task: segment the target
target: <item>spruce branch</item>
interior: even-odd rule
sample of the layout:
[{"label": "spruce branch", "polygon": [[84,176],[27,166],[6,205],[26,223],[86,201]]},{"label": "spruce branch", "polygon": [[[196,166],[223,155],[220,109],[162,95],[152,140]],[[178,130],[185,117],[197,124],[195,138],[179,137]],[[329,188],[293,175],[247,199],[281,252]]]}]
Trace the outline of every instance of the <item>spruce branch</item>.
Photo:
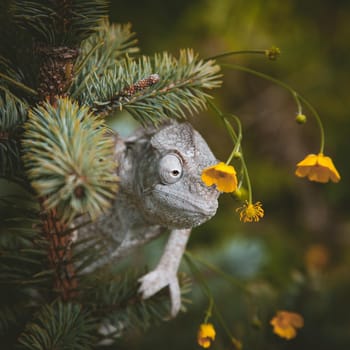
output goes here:
[{"label": "spruce branch", "polygon": [[[139,121],[145,124],[150,123],[156,124],[161,120],[167,118],[186,118],[187,114],[192,114],[206,108],[206,100],[211,97],[203,90],[216,88],[221,85],[219,72],[220,68],[214,61],[204,61],[199,59],[191,49],[181,50],[178,59],[169,53],[155,54],[152,58],[144,56],[134,59],[127,57],[118,63],[114,68],[107,71],[101,76],[93,72],[92,77],[85,82],[85,88],[77,97],[80,102],[91,106],[96,114],[109,113],[113,110],[125,109]],[[134,95],[125,97],[124,92],[132,87],[140,81],[155,74],[160,77],[158,82],[146,89],[136,90]]]},{"label": "spruce branch", "polygon": [[13,97],[13,95],[6,93],[0,94],[0,132],[15,133],[16,130],[26,119],[28,107],[27,104]]},{"label": "spruce branch", "polygon": [[71,303],[62,303],[56,300],[56,302],[42,306],[31,322],[27,324],[24,330],[19,337],[18,341],[21,349],[34,350],[52,350],[57,349],[86,350],[93,349],[91,344],[95,343],[95,338],[93,334],[95,326],[95,321],[80,305]]},{"label": "spruce branch", "polygon": [[114,139],[106,134],[108,130],[101,120],[96,119],[86,107],[82,107],[68,99],[58,99],[56,108],[47,103],[30,111],[28,121],[24,124],[25,130],[23,139],[24,165],[29,179],[33,187],[44,202],[44,208],[57,208],[59,216],[65,221],[70,222],[76,215],[87,212],[94,219],[108,208],[117,188],[117,178],[115,174],[116,165],[113,156]]},{"label": "spruce branch", "polygon": [[28,106],[23,102],[12,95],[11,93],[6,92],[2,94],[0,92],[0,165],[1,163],[0,172],[0,176],[10,178],[23,176],[22,164],[20,158],[20,149],[18,141],[18,136],[20,128],[26,118]]},{"label": "spruce branch", "polygon": [[[153,297],[144,301],[138,293],[139,284],[138,279],[147,272],[145,269],[139,270],[130,267],[122,271],[117,272],[110,267],[106,267],[91,275],[87,275],[80,279],[80,283],[82,292],[79,297],[87,306],[92,312],[95,317],[100,320],[102,331],[106,325],[106,332],[102,332],[101,336],[103,340],[109,340],[114,341],[124,335],[125,331],[129,332],[133,330],[144,331],[153,325],[159,324],[169,318],[169,312],[170,308],[168,290],[163,290]],[[181,293],[185,295],[191,291],[191,282],[186,274],[180,274],[179,278],[181,287]],[[185,304],[181,307],[185,308]]]},{"label": "spruce branch", "polygon": [[79,95],[85,87],[87,82],[92,79],[94,74],[101,75],[106,71],[114,67],[117,62],[127,55],[131,55],[136,53],[140,50],[136,47],[137,41],[135,37],[135,33],[131,31],[131,25],[127,24],[123,25],[119,24],[110,24],[107,18],[100,22],[99,30],[97,31],[83,42],[81,46],[79,59],[77,61],[74,69],[75,73],[74,81],[69,91],[70,94],[73,98]]},{"label": "spruce branch", "polygon": [[17,95],[25,96],[28,95],[32,97],[37,94],[35,90],[25,84],[24,83],[24,75],[22,71],[21,71],[19,67],[15,67],[13,63],[7,58],[0,54],[0,88],[4,93],[12,95],[18,102],[21,101]]},{"label": "spruce branch", "polygon": [[4,339],[10,332],[13,327],[17,327],[21,326],[23,314],[25,309],[27,305],[19,300],[15,302],[13,300],[7,305],[1,303],[0,308],[0,335],[3,344]]},{"label": "spruce branch", "polygon": [[94,66],[98,69],[97,74],[101,73],[105,70],[111,68],[122,58],[127,54],[131,55],[139,52],[139,48],[137,46],[137,40],[135,37],[135,33],[131,31],[131,24],[117,24],[109,23],[108,19],[106,18],[101,21],[98,30],[84,41],[83,41],[80,49],[81,53],[76,69],[77,75],[83,67],[85,71],[83,75],[90,71]]},{"label": "spruce branch", "polygon": [[37,41],[52,46],[75,46],[94,32],[102,16],[107,15],[107,1],[103,0],[35,0],[27,1],[15,0],[12,5],[11,10],[14,20],[17,25],[25,30],[30,31]]},{"label": "spruce branch", "polygon": [[39,228],[39,210],[38,206],[33,205],[33,197],[28,193],[21,193],[21,196],[12,196],[0,197],[0,291],[7,286],[17,286],[35,286],[41,288],[48,288],[51,279],[48,273],[44,274],[47,278],[44,281],[42,277],[36,276],[47,270],[47,241],[40,235]]}]

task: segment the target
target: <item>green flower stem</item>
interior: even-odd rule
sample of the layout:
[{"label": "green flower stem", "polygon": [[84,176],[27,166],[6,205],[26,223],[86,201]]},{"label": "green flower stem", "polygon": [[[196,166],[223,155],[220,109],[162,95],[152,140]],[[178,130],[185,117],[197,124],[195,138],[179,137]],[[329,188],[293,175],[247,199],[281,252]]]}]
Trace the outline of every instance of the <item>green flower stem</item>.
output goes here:
[{"label": "green flower stem", "polygon": [[235,143],[235,145],[227,161],[226,160],[226,164],[229,164],[232,160],[235,154],[239,151],[241,147],[242,133],[242,129],[240,121],[237,116],[233,115],[234,114],[229,114],[229,116],[233,118],[236,122],[238,127],[238,136],[235,132],[232,126],[228,120],[224,116],[223,118],[226,128],[231,136],[232,139]]},{"label": "green flower stem", "polygon": [[314,116],[318,124],[320,131],[320,149],[319,153],[324,153],[325,139],[325,134],[323,124],[319,115],[317,111],[308,100],[307,100],[303,97],[299,95],[298,94],[299,99],[304,103]]},{"label": "green flower stem", "polygon": [[[225,127],[232,139],[234,144],[234,147],[225,164],[229,164],[232,160],[234,156],[241,148],[242,132],[242,128],[241,123],[238,117],[232,114],[226,114],[234,119],[237,124],[238,130],[238,136],[234,129],[225,116],[221,111],[212,101],[208,99],[208,103],[210,106],[217,114],[224,123]],[[242,164],[242,168],[247,185],[249,203],[252,203],[252,189],[249,175],[243,155],[241,153],[240,158]]]},{"label": "green flower stem", "polygon": [[206,313],[204,321],[204,323],[208,323],[208,321],[212,315],[212,312],[214,304],[214,300],[212,296],[211,295],[207,297],[209,297],[209,305],[207,310]]},{"label": "green flower stem", "polygon": [[[236,143],[227,161],[226,160],[226,164],[230,164],[230,163],[241,147],[242,133],[241,123],[239,119],[234,115],[230,114],[231,117],[234,118],[237,123],[239,131],[237,136],[236,136],[234,131],[231,124],[225,118],[225,125],[227,125],[227,129],[230,131],[231,129],[231,135],[233,134],[237,137],[236,138]],[[250,203],[252,203],[252,188],[248,170],[245,161],[242,151],[239,157],[241,161],[243,173],[244,175],[247,187],[249,204]],[[235,138],[231,136],[233,140],[235,140]]]},{"label": "green flower stem", "polygon": [[223,328],[230,339],[234,338],[234,337],[231,332],[223,318],[218,308],[215,306],[214,310],[216,318],[217,318],[220,324]]},{"label": "green flower stem", "polygon": [[241,155],[241,161],[243,169],[247,186],[248,196],[248,200],[249,204],[252,204],[252,190],[251,183],[248,171],[243,155]]},{"label": "green flower stem", "polygon": [[214,272],[222,277],[228,282],[236,287],[237,287],[248,295],[251,296],[251,292],[245,285],[234,278],[230,275],[224,272],[215,266],[208,262],[194,255],[188,251],[185,252],[185,257],[186,257],[192,261],[192,262],[195,261],[203,265],[204,266],[208,269]]},{"label": "green flower stem", "polygon": [[205,59],[205,61],[212,60],[220,59],[221,58],[234,55],[247,54],[259,54],[266,55],[266,50],[240,50],[238,51],[231,51],[223,53],[213,56],[211,56]]},{"label": "green flower stem", "polygon": [[211,308],[212,309],[213,307],[216,316],[220,324],[223,328],[231,340],[233,336],[226,324],[219,310],[215,304],[214,300],[211,293],[210,289],[203,276],[199,269],[194,262],[192,258],[192,255],[186,251],[185,254],[185,258],[191,271],[200,279],[200,285],[204,294],[206,295],[209,300],[209,307],[206,313],[204,323],[207,323],[209,319],[208,315],[210,310],[210,316],[212,312]]},{"label": "green flower stem", "polygon": [[259,77],[274,83],[282,87],[291,93],[297,105],[299,111],[301,111],[301,106],[300,101],[302,101],[310,111],[315,118],[320,130],[320,153],[323,153],[324,149],[325,141],[325,137],[324,128],[320,117],[318,113],[308,100],[299,94],[291,87],[287,84],[266,74],[262,73],[246,67],[234,64],[220,64],[224,67],[236,70],[245,72]]},{"label": "green flower stem", "polygon": [[225,114],[231,117],[236,121],[238,128],[238,136],[236,133],[234,129],[223,113],[221,111],[212,101],[208,99],[208,103],[210,106],[214,111],[220,118],[234,143],[234,147],[227,161],[226,160],[226,164],[230,163],[234,155],[240,148],[241,147],[242,133],[241,122],[240,124],[239,118],[232,114]]}]

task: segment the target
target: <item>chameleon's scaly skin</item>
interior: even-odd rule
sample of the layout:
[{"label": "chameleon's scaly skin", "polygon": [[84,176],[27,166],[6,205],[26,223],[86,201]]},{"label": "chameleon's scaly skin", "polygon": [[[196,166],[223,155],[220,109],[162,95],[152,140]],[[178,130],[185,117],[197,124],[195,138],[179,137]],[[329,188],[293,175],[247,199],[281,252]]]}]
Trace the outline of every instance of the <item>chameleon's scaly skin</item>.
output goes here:
[{"label": "chameleon's scaly skin", "polygon": [[144,298],[152,296],[165,286],[169,286],[172,305],[172,316],[176,315],[181,305],[180,292],[177,277],[177,271],[192,227],[197,226],[205,222],[215,215],[217,209],[219,192],[213,187],[207,187],[200,178],[203,168],[216,164],[217,160],[202,137],[187,123],[174,123],[152,131],[145,131],[124,141],[116,136],[115,158],[118,163],[119,189],[114,203],[108,214],[102,217],[96,222],[80,229],[78,233],[78,239],[93,235],[103,236],[111,242],[108,246],[111,254],[96,262],[96,266],[121,257],[128,253],[131,249],[144,244],[170,228],[171,233],[163,254],[156,268],[145,276],[140,279],[141,285],[139,290]]}]

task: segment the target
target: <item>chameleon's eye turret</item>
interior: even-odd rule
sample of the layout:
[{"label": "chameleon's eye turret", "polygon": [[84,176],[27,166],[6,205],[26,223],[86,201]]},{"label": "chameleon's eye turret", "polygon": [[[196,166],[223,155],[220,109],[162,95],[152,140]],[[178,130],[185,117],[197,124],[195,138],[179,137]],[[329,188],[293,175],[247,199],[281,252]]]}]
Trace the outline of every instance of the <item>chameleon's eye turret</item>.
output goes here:
[{"label": "chameleon's eye turret", "polygon": [[181,159],[175,154],[168,154],[159,160],[159,172],[160,178],[163,184],[171,184],[175,183],[181,178],[183,171],[183,167]]}]

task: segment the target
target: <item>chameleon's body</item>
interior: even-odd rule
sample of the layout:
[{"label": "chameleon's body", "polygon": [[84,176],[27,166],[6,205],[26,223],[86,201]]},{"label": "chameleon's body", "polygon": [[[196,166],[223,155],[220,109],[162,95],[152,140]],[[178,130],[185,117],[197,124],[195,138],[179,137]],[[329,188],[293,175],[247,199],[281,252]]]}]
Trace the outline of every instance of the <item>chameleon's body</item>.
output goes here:
[{"label": "chameleon's body", "polygon": [[192,227],[198,226],[211,218],[216,212],[218,204],[217,199],[220,193],[213,187],[207,187],[201,180],[201,170],[218,162],[202,137],[187,123],[180,124],[176,123],[149,132],[145,131],[126,140],[116,137],[115,156],[118,164],[119,188],[115,201],[109,213],[101,218],[96,222],[79,230],[78,235],[79,239],[94,235],[105,237],[111,242],[108,246],[110,254],[96,263],[98,265],[125,255],[132,249],[145,243],[167,230],[171,230],[170,236],[164,252],[156,268],[140,279],[141,284],[140,288],[143,298],[148,298],[156,293],[165,286],[169,286],[172,305],[172,316],[177,313],[181,304],[179,287],[177,277],[177,270]]}]

